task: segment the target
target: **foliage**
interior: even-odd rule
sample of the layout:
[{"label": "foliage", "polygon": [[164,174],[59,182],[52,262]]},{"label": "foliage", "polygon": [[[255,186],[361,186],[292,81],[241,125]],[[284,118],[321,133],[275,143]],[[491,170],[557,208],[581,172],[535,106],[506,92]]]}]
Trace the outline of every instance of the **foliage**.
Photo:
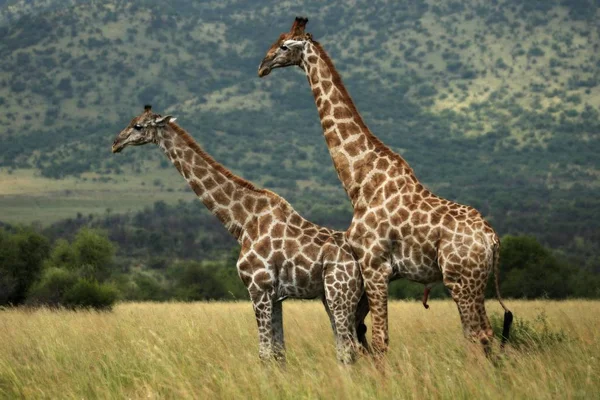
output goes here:
[{"label": "foliage", "polygon": [[[84,227],[72,233],[63,231],[66,236],[73,235],[74,239],[71,244],[65,238],[57,238],[48,258],[39,262],[45,266],[40,278],[29,283],[30,288],[27,300],[29,304],[44,304],[56,306],[77,306],[67,295],[78,284],[77,294],[93,293],[118,292],[118,297],[127,300],[165,301],[171,299],[186,301],[209,300],[247,299],[247,291],[239,278],[236,267],[239,246],[224,247],[218,252],[200,253],[199,261],[177,257],[178,247],[161,246],[161,251],[148,258],[128,257],[127,243],[116,245],[111,242],[104,232]],[[502,240],[500,274],[501,295],[505,298],[540,298],[563,299],[567,297],[586,298],[599,298],[600,274],[583,268],[578,268],[541,245],[535,238],[527,236],[505,236]],[[391,283],[389,293],[391,298],[421,300],[423,295],[423,285],[402,279]],[[429,298],[448,298],[447,291],[441,283],[433,287]],[[151,254],[152,241],[145,244],[136,244],[136,250],[141,253]],[[496,295],[494,283],[491,275],[486,296],[491,299]],[[113,260],[116,248],[126,250],[119,254],[119,262]],[[162,212],[173,221],[166,207]],[[122,228],[113,224],[114,229],[120,232]],[[105,283],[110,285],[109,289],[103,287]],[[0,246],[4,250],[11,248]]]},{"label": "foliage", "polygon": [[103,281],[110,275],[116,248],[103,231],[82,228],[76,233],[74,241],[71,244],[63,238],[57,240],[54,246],[47,264],[51,267],[65,268],[71,270],[76,270],[83,277]]},{"label": "foliage", "polygon": [[[522,350],[544,350],[549,348],[566,342],[570,340],[569,336],[561,329],[553,329],[548,320],[546,313],[542,311],[532,321],[518,316],[514,320],[511,328],[508,342],[511,348]],[[499,342],[502,336],[503,324],[503,316],[496,313],[490,314],[490,321],[496,337]]]},{"label": "foliage", "polygon": [[50,248],[48,239],[40,234],[29,229],[19,229],[15,232],[10,232],[0,228],[0,305],[5,305],[9,304],[16,305],[22,304],[25,300],[27,292],[31,286],[39,277],[42,271],[43,260],[47,257]]},{"label": "foliage", "polygon": [[80,273],[83,277],[100,281],[107,279],[111,272],[112,262],[115,252],[115,246],[104,233],[87,229],[83,229],[78,232],[72,245],[76,258]]},{"label": "foliage", "polygon": [[113,273],[115,246],[102,231],[83,228],[76,233],[73,242],[69,243],[66,239],[57,239],[46,260],[40,260],[40,264],[44,263],[44,269],[39,280],[31,279],[30,284],[31,288],[28,292],[27,303],[31,305],[44,305],[58,307],[110,309],[119,296],[118,290],[111,284],[106,282]]},{"label": "foliage", "polygon": [[77,275],[73,271],[62,268],[54,267],[47,267],[44,271],[40,280],[33,285],[28,294],[27,303],[31,305],[44,305],[58,307],[56,306],[65,305],[64,297],[67,292],[77,283],[78,279]]},{"label": "foliage", "polygon": [[90,281],[85,279],[81,279],[64,293],[64,305],[68,307],[77,308],[92,308],[100,310],[110,310],[115,302],[118,298],[119,294],[117,290],[113,285],[106,283],[101,284],[95,281]]},{"label": "foliage", "polygon": [[188,261],[173,265],[167,272],[173,283],[173,297],[178,300],[187,301],[218,299],[229,297],[225,289],[223,282],[217,279],[212,271],[204,265],[198,262]]},{"label": "foliage", "polygon": [[163,301],[169,299],[170,293],[164,284],[161,275],[157,276],[149,271],[136,271],[129,274],[125,274],[114,279],[114,283],[121,294],[122,298],[129,301],[133,300],[148,301]]},{"label": "foliage", "polygon": [[[600,275],[583,268],[578,268],[558,257],[549,250],[541,245],[533,236],[513,236],[507,235],[502,238],[500,261],[500,282],[501,292],[504,297],[515,298],[546,298],[559,299],[567,297],[599,297],[600,293],[598,289],[600,282]],[[493,284],[489,284],[487,292],[491,296],[495,295],[495,289]]]}]

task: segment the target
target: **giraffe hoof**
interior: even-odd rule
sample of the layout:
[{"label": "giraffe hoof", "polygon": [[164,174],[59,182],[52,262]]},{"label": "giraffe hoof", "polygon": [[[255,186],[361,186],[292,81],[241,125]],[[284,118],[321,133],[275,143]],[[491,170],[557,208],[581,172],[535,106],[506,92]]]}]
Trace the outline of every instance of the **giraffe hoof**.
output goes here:
[{"label": "giraffe hoof", "polygon": [[425,309],[429,309],[430,306],[427,304],[423,304]]}]

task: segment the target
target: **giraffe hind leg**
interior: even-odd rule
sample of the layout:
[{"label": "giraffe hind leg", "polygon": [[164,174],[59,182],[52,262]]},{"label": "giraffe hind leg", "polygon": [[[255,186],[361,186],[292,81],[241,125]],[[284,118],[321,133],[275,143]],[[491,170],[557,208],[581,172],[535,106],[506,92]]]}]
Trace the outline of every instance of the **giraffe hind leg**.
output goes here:
[{"label": "giraffe hind leg", "polygon": [[334,317],[328,304],[328,302],[326,296],[323,296],[321,300],[325,308],[327,314],[330,321],[330,325],[331,325],[334,336],[334,338],[337,338],[337,331],[335,322]]},{"label": "giraffe hind leg", "polygon": [[478,311],[480,316],[481,328],[486,335],[490,340],[490,341],[493,339],[494,335],[492,327],[486,312],[484,301],[484,299],[482,299],[482,301],[477,305]]},{"label": "giraffe hind leg", "polygon": [[364,321],[366,317],[369,312],[369,306],[368,299],[365,292],[363,293],[357,307],[356,318],[356,325],[357,339],[361,346],[360,350],[362,354],[370,354],[371,350],[366,335],[367,331],[367,327]]},{"label": "giraffe hind leg", "polygon": [[[359,299],[356,295],[349,290],[336,290],[333,286],[326,285],[325,297],[326,299],[326,309],[328,309],[331,317],[336,340],[336,349],[338,361],[344,364],[352,364],[356,359],[356,351],[359,346],[356,331],[356,321],[355,321]],[[327,275],[325,280],[328,281]]]},{"label": "giraffe hind leg", "polygon": [[486,355],[489,355],[491,351],[491,338],[488,330],[489,322],[485,313],[483,288],[475,287],[469,284],[465,278],[462,278],[457,281],[450,279],[444,279],[444,282],[450,291],[453,299],[457,305],[461,320],[464,335],[467,339],[482,343]]}]

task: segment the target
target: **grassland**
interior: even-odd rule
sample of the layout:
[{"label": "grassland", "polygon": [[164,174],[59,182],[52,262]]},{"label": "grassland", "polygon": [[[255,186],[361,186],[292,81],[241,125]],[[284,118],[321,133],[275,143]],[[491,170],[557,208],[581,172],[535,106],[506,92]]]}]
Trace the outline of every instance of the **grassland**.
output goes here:
[{"label": "grassland", "polygon": [[43,177],[31,169],[10,172],[0,171],[0,220],[11,223],[26,223],[39,222],[45,225],[66,218],[74,218],[78,212],[84,215],[93,214],[101,215],[107,212],[120,213],[131,211],[137,211],[158,201],[164,201],[168,203],[175,203],[180,200],[190,201],[196,197],[187,188],[186,183],[173,168],[164,169],[156,168],[151,171],[137,173],[130,171],[120,176],[115,174],[109,179],[103,179],[97,174],[87,173],[78,178],[70,177],[57,180]]},{"label": "grassland", "polygon": [[[427,312],[418,303],[396,302],[391,304],[391,346],[386,373],[381,375],[367,359],[362,359],[352,367],[341,367],[336,363],[331,332],[324,312],[318,302],[288,302],[283,305],[289,364],[284,370],[274,365],[262,365],[258,362],[255,324],[250,303],[216,303],[120,304],[111,313],[52,311],[3,310],[0,314],[0,396],[6,398],[407,398],[594,398],[600,391],[600,320],[600,302],[578,301],[510,301],[517,318],[532,320],[541,313],[546,313],[549,330],[563,331],[569,340],[526,350],[509,349],[505,358],[495,365],[487,360],[478,349],[463,341],[455,307],[450,301],[435,301]],[[488,311],[499,312],[498,305],[490,301]]]}]

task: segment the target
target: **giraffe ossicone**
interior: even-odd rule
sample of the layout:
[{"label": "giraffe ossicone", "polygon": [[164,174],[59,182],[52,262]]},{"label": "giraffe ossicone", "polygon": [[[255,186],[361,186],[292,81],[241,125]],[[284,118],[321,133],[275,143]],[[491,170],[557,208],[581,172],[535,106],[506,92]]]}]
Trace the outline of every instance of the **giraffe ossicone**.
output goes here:
[{"label": "giraffe ossicone", "polygon": [[[382,143],[367,127],[355,106],[330,58],[321,45],[304,30],[308,19],[297,17],[290,32],[282,34],[268,50],[258,69],[258,75],[263,78],[276,68],[298,66],[304,70],[315,100],[327,146],[339,178],[353,205],[354,215],[346,236],[359,260],[372,317],[372,345],[377,355],[386,352],[388,347],[388,285],[391,280],[405,278],[428,285],[442,281],[449,290],[458,307],[465,336],[481,341],[488,352],[493,334],[484,305],[484,292],[490,272],[494,271],[497,296],[506,313],[502,345],[507,338],[512,315],[501,299],[498,284],[499,238],[487,221],[474,208],[456,203],[434,195],[421,184],[406,161]],[[303,46],[288,46],[289,40],[302,42]],[[426,306],[427,289],[422,303]]]},{"label": "giraffe ossicone", "polygon": [[320,297],[330,318],[336,341],[338,359],[345,364],[354,361],[357,350],[369,352],[363,321],[368,312],[368,305],[358,264],[343,233],[311,223],[299,215],[286,200],[271,191],[259,188],[228,170],[204,151],[187,132],[173,122],[175,117],[154,114],[150,106],[146,106],[143,113],[133,118],[126,128],[117,135],[111,148],[114,154],[126,147],[154,143],[161,148],[199,198],[237,240],[241,246],[237,267],[239,275],[249,292],[258,325],[259,337],[259,354],[262,359],[285,360],[282,315],[282,301],[288,298],[308,299]]}]

